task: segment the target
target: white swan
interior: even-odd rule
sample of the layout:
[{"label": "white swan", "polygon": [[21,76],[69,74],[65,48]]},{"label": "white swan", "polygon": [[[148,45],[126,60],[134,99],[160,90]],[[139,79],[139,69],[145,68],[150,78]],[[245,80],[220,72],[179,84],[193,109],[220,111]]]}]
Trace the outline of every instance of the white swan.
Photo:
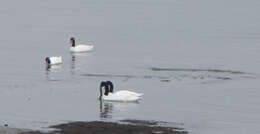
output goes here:
[{"label": "white swan", "polygon": [[72,44],[70,48],[70,52],[74,52],[72,53],[79,52],[85,52],[92,51],[94,47],[93,45],[88,45],[80,44],[76,45],[75,43],[75,39],[73,36],[70,40],[71,45]]},{"label": "white swan", "polygon": [[[115,92],[113,92],[113,86],[112,82],[108,81],[106,82],[101,82],[100,87],[100,94],[99,98],[100,100],[115,101],[128,102],[132,102],[140,100],[143,95],[142,93],[138,93],[126,90],[122,90]],[[104,95],[102,92],[103,88],[105,90]]]},{"label": "white swan", "polygon": [[51,57],[46,57],[45,60],[46,64],[49,65],[55,65],[63,63],[62,62],[62,56],[53,56]]}]

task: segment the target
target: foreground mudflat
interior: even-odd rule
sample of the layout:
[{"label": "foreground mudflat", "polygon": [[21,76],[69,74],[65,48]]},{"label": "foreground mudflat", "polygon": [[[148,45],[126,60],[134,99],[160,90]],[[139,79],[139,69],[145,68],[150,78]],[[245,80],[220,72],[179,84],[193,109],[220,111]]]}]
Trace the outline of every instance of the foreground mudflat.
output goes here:
[{"label": "foreground mudflat", "polygon": [[112,122],[93,121],[91,122],[75,122],[64,124],[56,125],[50,127],[57,129],[57,130],[47,133],[43,133],[39,131],[23,132],[18,134],[186,134],[189,132],[182,130],[184,129],[171,127],[160,126],[155,122],[144,121],[132,120],[126,120],[122,122],[126,122],[124,124]]}]

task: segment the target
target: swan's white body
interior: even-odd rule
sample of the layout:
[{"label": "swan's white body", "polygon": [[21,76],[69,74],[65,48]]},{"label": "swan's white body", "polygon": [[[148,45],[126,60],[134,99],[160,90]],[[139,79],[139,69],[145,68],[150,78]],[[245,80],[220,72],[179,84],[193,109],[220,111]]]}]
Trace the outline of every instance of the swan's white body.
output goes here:
[{"label": "swan's white body", "polygon": [[112,93],[111,92],[107,95],[103,95],[102,98],[103,100],[112,101],[117,101],[128,102],[132,102],[140,100],[142,95],[144,94],[140,93],[136,93],[131,91],[126,90],[122,90],[120,91],[119,91]]},{"label": "swan's white body", "polygon": [[53,57],[49,57],[50,61],[50,65],[57,65],[62,63],[62,56],[51,56]]},{"label": "swan's white body", "polygon": [[73,47],[70,47],[70,51],[74,53],[77,52],[85,52],[92,51],[94,47],[93,45],[88,45],[80,44]]}]

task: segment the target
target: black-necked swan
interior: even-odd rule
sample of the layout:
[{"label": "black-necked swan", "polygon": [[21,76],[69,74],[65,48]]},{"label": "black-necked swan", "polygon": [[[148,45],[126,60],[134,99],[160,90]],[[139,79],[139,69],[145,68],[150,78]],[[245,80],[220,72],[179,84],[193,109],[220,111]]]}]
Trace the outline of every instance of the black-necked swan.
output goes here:
[{"label": "black-necked swan", "polygon": [[[100,100],[115,101],[128,102],[132,102],[140,100],[142,95],[143,95],[142,93],[138,93],[126,90],[122,90],[115,92],[113,92],[113,86],[112,82],[108,81],[104,82],[105,81],[101,82],[100,87],[100,94],[99,98]],[[104,89],[105,90],[104,95],[102,91],[102,90]]]},{"label": "black-necked swan", "polygon": [[75,42],[75,38],[73,37],[71,37],[70,40],[71,45],[70,50],[72,52],[85,52],[92,51],[94,47],[93,45],[88,45],[80,44],[76,45]]},{"label": "black-necked swan", "polygon": [[55,65],[63,63],[62,62],[62,56],[53,56],[51,57],[46,57],[45,60],[46,64],[49,65]]}]

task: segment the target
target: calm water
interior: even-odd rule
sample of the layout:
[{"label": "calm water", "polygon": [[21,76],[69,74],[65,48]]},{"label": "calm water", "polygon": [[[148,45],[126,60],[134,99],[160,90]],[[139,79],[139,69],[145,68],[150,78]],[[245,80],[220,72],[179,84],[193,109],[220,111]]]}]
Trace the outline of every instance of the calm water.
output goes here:
[{"label": "calm water", "polygon": [[[213,1],[199,0],[195,1],[185,0],[98,0],[55,1],[49,0],[43,1],[37,0],[17,1],[4,1],[0,6],[0,42],[1,46],[0,53],[1,68],[0,73],[0,124],[8,123],[11,127],[38,129],[56,123],[70,121],[84,121],[99,120],[114,121],[128,118],[133,119],[156,120],[171,122],[195,134],[244,133],[260,133],[260,96],[259,83],[260,73],[259,69],[260,63],[260,1],[256,0],[223,0]],[[139,103],[122,103],[100,102],[96,99],[99,93],[98,87],[101,80],[110,80],[114,82],[116,89],[129,89],[146,94]],[[69,54],[69,39],[72,35],[76,38],[77,43],[92,43],[96,46],[93,53],[73,55]],[[44,62],[45,56],[63,55],[64,64],[46,70]]]}]

